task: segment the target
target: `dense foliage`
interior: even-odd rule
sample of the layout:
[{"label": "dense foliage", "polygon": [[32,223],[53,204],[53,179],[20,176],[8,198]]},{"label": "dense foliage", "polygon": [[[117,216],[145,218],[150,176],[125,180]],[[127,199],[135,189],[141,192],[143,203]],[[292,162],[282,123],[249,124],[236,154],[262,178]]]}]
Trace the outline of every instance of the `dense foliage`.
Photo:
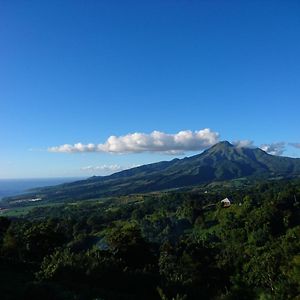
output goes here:
[{"label": "dense foliage", "polygon": [[[300,299],[300,180],[270,181],[242,189],[215,187],[203,192],[195,191],[160,193],[119,197],[106,200],[80,202],[57,206],[37,207],[22,218],[0,218],[0,272],[1,299],[159,299],[163,300],[182,299]],[[223,208],[219,201],[228,196],[233,203],[229,208]]]}]

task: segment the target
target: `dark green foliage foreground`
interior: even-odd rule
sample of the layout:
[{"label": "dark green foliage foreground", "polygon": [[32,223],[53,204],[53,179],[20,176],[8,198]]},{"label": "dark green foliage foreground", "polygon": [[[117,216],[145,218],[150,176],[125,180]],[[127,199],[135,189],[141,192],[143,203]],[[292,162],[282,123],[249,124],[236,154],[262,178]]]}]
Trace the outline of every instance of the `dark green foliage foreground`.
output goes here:
[{"label": "dark green foliage foreground", "polygon": [[[300,299],[300,180],[265,182],[242,189],[216,187],[205,193],[198,192],[160,193],[114,198],[105,202],[80,202],[59,206],[34,208],[24,219],[14,219],[0,218],[1,265],[0,272],[1,299],[105,299],[159,299],[163,300],[184,299]],[[218,201],[227,196],[234,201],[230,208],[222,208]]]}]

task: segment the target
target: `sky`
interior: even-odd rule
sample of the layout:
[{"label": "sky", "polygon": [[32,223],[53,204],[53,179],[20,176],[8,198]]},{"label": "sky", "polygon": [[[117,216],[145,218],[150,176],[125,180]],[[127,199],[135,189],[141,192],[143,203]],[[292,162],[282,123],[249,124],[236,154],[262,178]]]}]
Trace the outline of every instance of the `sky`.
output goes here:
[{"label": "sky", "polygon": [[25,178],[103,175],[142,164],[193,155],[222,140],[227,140],[243,146],[257,146],[270,153],[300,158],[300,2],[296,0],[285,1],[161,0],[141,1],[85,0],[18,1],[0,0],[0,178]]}]

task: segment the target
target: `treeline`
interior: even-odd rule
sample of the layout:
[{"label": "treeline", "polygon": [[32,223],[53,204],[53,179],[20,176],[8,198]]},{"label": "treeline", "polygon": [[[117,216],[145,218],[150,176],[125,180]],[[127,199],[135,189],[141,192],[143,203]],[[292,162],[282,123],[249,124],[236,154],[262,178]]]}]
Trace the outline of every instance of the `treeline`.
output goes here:
[{"label": "treeline", "polygon": [[[0,218],[0,277],[1,299],[108,299],[157,299],[166,300],[177,299],[300,299],[300,180],[261,183],[244,189],[217,189],[204,192],[176,192],[121,197],[101,202],[96,201],[70,204],[58,206],[34,208],[25,218]],[[229,208],[223,208],[219,200],[227,196],[233,202]]]}]

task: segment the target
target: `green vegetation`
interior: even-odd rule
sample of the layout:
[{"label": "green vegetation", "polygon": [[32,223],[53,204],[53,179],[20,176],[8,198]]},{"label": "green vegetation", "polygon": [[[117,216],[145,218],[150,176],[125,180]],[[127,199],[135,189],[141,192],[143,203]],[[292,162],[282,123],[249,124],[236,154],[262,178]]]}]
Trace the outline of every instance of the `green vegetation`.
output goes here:
[{"label": "green vegetation", "polygon": [[[26,214],[9,218],[0,216],[0,275],[1,299],[95,299],[113,300],[124,299],[159,299],[163,300],[204,299],[226,300],[239,299],[300,299],[300,179],[266,181],[250,185],[242,180],[236,181],[231,185],[211,184],[204,187],[180,191],[174,191],[115,197],[88,201],[73,202],[57,205],[26,207]],[[232,202],[230,207],[224,209],[219,201],[227,196]]]}]

